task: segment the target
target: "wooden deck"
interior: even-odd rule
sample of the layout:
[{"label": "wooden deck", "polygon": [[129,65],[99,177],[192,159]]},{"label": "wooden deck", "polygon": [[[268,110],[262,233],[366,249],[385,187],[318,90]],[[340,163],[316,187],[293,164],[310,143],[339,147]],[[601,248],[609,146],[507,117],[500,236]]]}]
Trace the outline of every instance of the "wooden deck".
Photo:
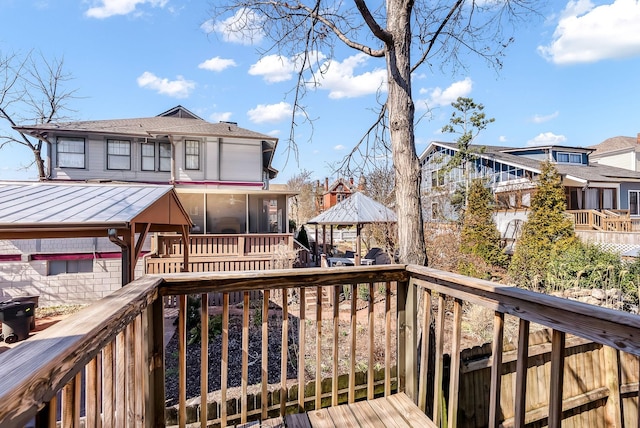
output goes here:
[{"label": "wooden deck", "polygon": [[261,423],[256,421],[238,427],[304,428],[347,428],[351,427],[409,428],[437,427],[413,402],[405,393],[400,393],[381,398],[326,408],[305,413],[287,415],[283,418],[270,419]]}]

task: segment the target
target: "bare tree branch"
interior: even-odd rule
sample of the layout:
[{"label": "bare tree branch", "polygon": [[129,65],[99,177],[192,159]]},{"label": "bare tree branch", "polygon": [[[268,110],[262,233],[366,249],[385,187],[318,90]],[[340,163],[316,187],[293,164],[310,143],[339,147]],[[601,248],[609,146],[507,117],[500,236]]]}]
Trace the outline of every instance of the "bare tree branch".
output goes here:
[{"label": "bare tree branch", "polygon": [[[70,111],[69,104],[76,96],[76,91],[64,88],[66,84],[72,80],[72,76],[64,71],[64,59],[47,60],[41,53],[37,55],[32,51],[23,56],[14,53],[5,55],[0,54],[0,117],[12,128],[28,123],[44,124],[67,119],[66,112]],[[14,129],[8,133],[0,134],[0,149],[8,145],[17,144],[27,147],[33,154],[33,160],[29,166],[36,164],[39,180],[45,180],[49,175],[42,154],[43,141],[32,137]]]}]

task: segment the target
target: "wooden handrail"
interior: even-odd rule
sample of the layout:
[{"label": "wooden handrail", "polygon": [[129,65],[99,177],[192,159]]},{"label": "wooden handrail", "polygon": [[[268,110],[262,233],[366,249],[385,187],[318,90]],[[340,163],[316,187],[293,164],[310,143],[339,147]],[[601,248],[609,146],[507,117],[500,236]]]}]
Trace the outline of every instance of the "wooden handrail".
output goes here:
[{"label": "wooden handrail", "polygon": [[[505,314],[519,318],[517,373],[513,396],[515,412],[506,418],[516,425],[536,417],[526,406],[529,324],[536,323],[552,329],[551,372],[558,374],[548,386],[551,399],[546,415],[550,425],[559,426],[563,410],[574,406],[577,398],[563,396],[563,374],[568,334],[611,347],[606,359],[609,368],[619,363],[618,352],[640,355],[640,316],[419,266],[388,265],[222,273],[183,273],[145,276],[76,314],[51,327],[0,356],[0,428],[25,424],[34,416],[45,425],[56,419],[56,395],[63,390],[63,426],[75,426],[100,420],[104,426],[144,425],[162,427],[165,423],[164,361],[162,295],[179,295],[178,349],[180,389],[176,423],[189,425],[188,414],[208,414],[187,411],[184,380],[186,373],[186,296],[193,293],[204,299],[197,309],[202,317],[208,317],[207,293],[223,293],[222,329],[221,406],[216,418],[221,425],[312,407],[334,405],[382,393],[405,392],[439,424],[445,417],[451,427],[459,416],[458,393],[465,370],[459,353],[465,305],[478,305],[493,311],[493,349],[489,421],[492,426],[502,422],[502,349]],[[280,381],[274,388],[282,399],[274,404],[263,402],[251,411],[247,379],[250,315],[260,310],[261,340],[268,341],[273,298],[282,310],[280,341],[300,340],[299,354],[296,359],[281,348]],[[243,293],[241,317],[244,344],[242,393],[238,414],[227,413],[229,363],[230,291]],[[620,420],[622,382],[613,370],[606,370],[606,384],[598,394],[582,393],[579,403],[590,397],[607,397],[607,418]],[[366,365],[363,390],[355,384],[356,310],[367,308],[357,325],[366,331],[366,353],[357,357]],[[287,379],[288,361],[317,374],[315,388],[304,388],[304,370],[296,376],[300,382],[297,396],[292,396]],[[339,345],[338,336],[347,336],[349,381],[337,385],[339,373],[335,356]],[[350,323],[345,327],[336,306],[340,291],[351,292]],[[374,373],[374,342],[384,343],[384,380],[379,380]],[[434,327],[435,347],[425,337],[418,362],[418,332],[421,324]],[[299,321],[289,321],[288,308],[291,289],[301,300]],[[268,360],[260,354],[255,361],[261,366],[261,393],[267,392]],[[207,337],[203,331],[199,371],[202,377],[207,375]],[[304,342],[306,333],[313,337],[318,353],[307,355]],[[265,293],[260,305],[250,306],[248,297],[257,290]],[[87,401],[86,412],[80,415],[79,396],[82,387]],[[384,325],[385,337],[373,337],[373,326]],[[333,355],[333,363],[326,367],[322,362],[323,355]],[[321,382],[330,371],[330,394]],[[451,361],[447,372],[443,354],[451,350]],[[356,309],[355,297],[361,291],[367,294]],[[392,367],[397,365],[397,384],[392,386]],[[418,301],[422,299],[423,318],[418,319]],[[393,291],[396,308],[395,317],[390,313]],[[391,340],[392,325],[397,326],[395,344]],[[393,346],[398,354],[393,360],[389,351]],[[444,343],[453,331],[453,343]],[[383,308],[377,317],[373,307]],[[201,386],[206,392],[207,384],[203,378]],[[79,380],[86,369],[85,383]],[[514,363],[510,356],[504,364]]]},{"label": "wooden handrail", "polygon": [[[161,278],[146,276],[118,290],[108,297],[40,333],[32,340],[25,341],[9,351],[0,354],[0,427],[10,427],[24,425],[69,382],[73,380],[84,368],[106,345],[111,343],[137,318],[158,309],[158,305],[150,305],[158,299],[158,286],[162,282]],[[162,346],[150,340],[150,349],[157,353],[149,355],[151,371],[149,378],[156,381],[160,379],[157,370],[163,371],[162,362]],[[156,384],[149,394],[159,393],[164,401],[164,380],[162,386]],[[153,412],[157,413],[159,409],[152,407],[161,401],[156,397],[151,397],[148,404]],[[146,338],[158,340],[155,332]],[[51,411],[55,412],[55,406],[51,406]]]}]

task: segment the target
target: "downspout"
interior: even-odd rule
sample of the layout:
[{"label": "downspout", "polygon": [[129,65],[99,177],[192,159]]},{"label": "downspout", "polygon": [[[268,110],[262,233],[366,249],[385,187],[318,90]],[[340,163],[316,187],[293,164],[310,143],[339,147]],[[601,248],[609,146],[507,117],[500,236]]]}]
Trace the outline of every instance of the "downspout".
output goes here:
[{"label": "downspout", "polygon": [[170,169],[171,171],[170,184],[175,185],[176,177],[175,171],[176,171],[175,150],[175,145],[174,140],[172,135],[168,135],[168,137],[171,147],[171,165]]}]

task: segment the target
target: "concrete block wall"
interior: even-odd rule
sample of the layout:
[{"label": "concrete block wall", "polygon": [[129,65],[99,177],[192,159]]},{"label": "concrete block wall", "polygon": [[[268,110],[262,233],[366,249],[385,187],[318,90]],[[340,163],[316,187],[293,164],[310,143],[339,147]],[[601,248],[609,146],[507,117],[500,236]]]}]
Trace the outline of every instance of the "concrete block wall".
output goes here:
[{"label": "concrete block wall", "polygon": [[[0,299],[17,296],[30,295],[40,295],[39,306],[52,306],[78,304],[89,304],[106,296],[121,287],[121,259],[117,258],[93,259],[93,272],[87,273],[74,273],[54,275],[48,275],[48,261],[42,260],[20,261],[6,261],[0,262]],[[53,251],[41,251],[45,253],[72,253],[85,252],[80,249],[89,244],[86,239],[68,239],[75,242],[66,243],[61,239],[44,241],[57,241],[58,246],[50,248]],[[17,254],[17,249],[28,250],[36,247],[36,240],[25,240],[21,241],[0,241],[0,254]],[[144,260],[140,259],[136,267],[136,278],[144,275]],[[110,242],[106,240],[109,245],[116,246]],[[46,242],[45,249],[50,244]],[[26,250],[23,254],[30,254]]]},{"label": "concrete block wall", "polygon": [[[25,254],[42,253],[71,253],[94,252],[120,252],[120,247],[113,243],[106,237],[98,238],[76,238],[54,239],[31,239],[7,241],[0,241],[0,254],[12,254],[21,253]],[[143,251],[149,251],[151,247],[151,236],[148,235],[143,246]]]}]

